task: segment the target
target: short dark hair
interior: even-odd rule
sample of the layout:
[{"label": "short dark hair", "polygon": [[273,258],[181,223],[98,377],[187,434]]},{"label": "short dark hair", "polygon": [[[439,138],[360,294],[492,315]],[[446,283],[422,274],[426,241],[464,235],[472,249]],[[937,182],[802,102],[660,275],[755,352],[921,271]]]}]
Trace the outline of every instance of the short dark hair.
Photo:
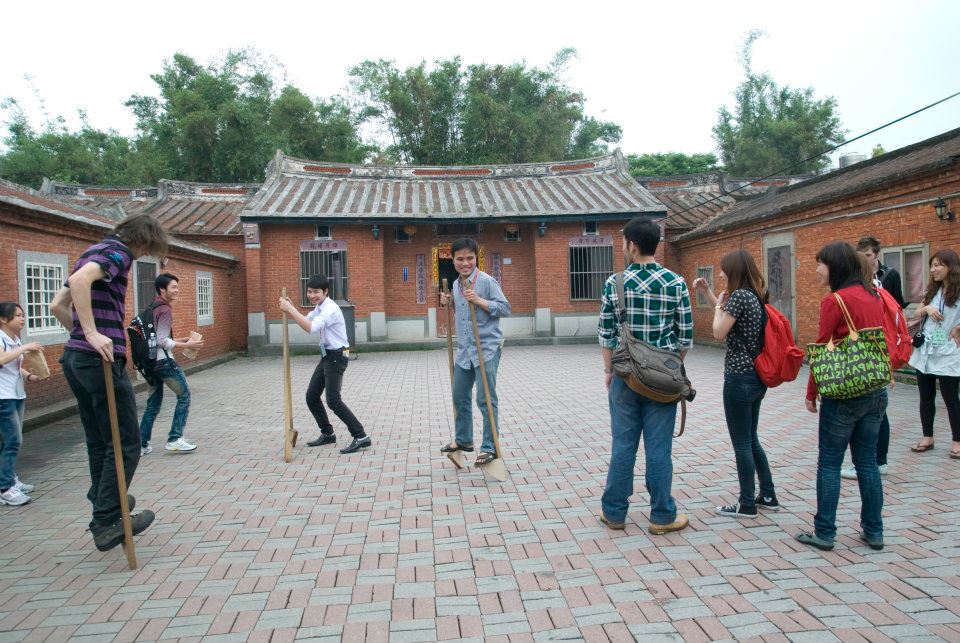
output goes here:
[{"label": "short dark hair", "polygon": [[860,239],[857,245],[857,251],[861,251],[872,250],[875,254],[879,254],[881,247],[881,242],[876,237],[868,236]]},{"label": "short dark hair", "polygon": [[459,238],[451,244],[451,257],[458,252],[465,249],[471,250],[474,254],[478,254],[479,250],[478,244],[474,239],[468,238]]},{"label": "short dark hair", "polygon": [[155,289],[158,295],[169,286],[169,284],[173,281],[179,282],[179,279],[174,275],[170,273],[162,273],[155,278]]},{"label": "short dark hair", "polygon": [[622,232],[623,236],[627,241],[632,242],[637,245],[638,249],[642,255],[651,255],[655,254],[661,238],[661,231],[660,226],[649,218],[644,216],[638,216],[630,220],[624,227]]},{"label": "short dark hair", "polygon": [[169,237],[161,225],[153,216],[143,213],[128,216],[116,225],[113,231],[121,240],[124,244],[131,248],[136,247],[147,255],[162,258],[166,257],[169,244]]},{"label": "short dark hair", "polygon": [[842,288],[858,285],[863,286],[867,291],[872,293],[872,284],[868,281],[863,269],[862,259],[850,243],[839,241],[834,241],[821,248],[816,255],[816,261],[827,266],[829,273],[829,285],[832,293]]},{"label": "short dark hair", "polygon": [[313,275],[307,280],[306,289],[329,291],[330,281],[328,277],[321,275]]},{"label": "short dark hair", "polygon": [[15,302],[0,302],[0,319],[5,323],[9,322],[15,317],[17,309],[23,310],[19,304]]}]

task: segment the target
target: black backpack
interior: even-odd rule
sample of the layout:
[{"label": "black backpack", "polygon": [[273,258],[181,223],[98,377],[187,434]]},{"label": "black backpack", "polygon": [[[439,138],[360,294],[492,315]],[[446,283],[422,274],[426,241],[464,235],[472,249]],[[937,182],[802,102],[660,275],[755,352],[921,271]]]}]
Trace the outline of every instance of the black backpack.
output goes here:
[{"label": "black backpack", "polygon": [[137,316],[133,319],[127,329],[129,340],[130,355],[133,365],[150,386],[156,386],[159,382],[154,373],[157,354],[157,343],[156,330],[154,325],[153,312],[158,302],[154,301]]}]

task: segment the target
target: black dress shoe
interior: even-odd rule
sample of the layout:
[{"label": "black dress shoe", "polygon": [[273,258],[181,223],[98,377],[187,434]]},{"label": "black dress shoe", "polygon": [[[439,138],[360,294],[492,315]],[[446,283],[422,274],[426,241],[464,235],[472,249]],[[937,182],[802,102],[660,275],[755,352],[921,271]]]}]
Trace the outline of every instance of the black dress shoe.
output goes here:
[{"label": "black dress shoe", "polygon": [[353,453],[363,448],[370,447],[372,443],[369,435],[362,438],[354,438],[348,446],[340,450],[340,454],[348,454]]},{"label": "black dress shoe", "polygon": [[330,444],[334,444],[336,441],[336,436],[333,434],[321,434],[317,439],[310,441],[306,442],[306,445],[310,447],[320,446]]}]

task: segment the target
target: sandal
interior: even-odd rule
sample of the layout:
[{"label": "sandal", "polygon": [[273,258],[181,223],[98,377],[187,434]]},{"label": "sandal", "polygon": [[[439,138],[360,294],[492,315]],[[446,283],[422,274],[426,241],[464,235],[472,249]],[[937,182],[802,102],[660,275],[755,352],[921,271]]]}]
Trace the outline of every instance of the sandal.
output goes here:
[{"label": "sandal", "polygon": [[480,466],[488,464],[497,458],[496,453],[484,452],[479,453],[474,462],[474,464]]},{"label": "sandal", "polygon": [[952,459],[960,460],[960,450],[956,451],[951,451],[949,457]]},{"label": "sandal", "polygon": [[441,453],[453,453],[458,451],[471,452],[475,451],[473,445],[463,445],[456,442],[453,442],[449,444],[444,446],[440,450]]},{"label": "sandal", "polygon": [[931,443],[924,445],[918,442],[915,446],[911,447],[911,451],[918,453],[921,453],[930,450],[934,448],[934,443]]}]

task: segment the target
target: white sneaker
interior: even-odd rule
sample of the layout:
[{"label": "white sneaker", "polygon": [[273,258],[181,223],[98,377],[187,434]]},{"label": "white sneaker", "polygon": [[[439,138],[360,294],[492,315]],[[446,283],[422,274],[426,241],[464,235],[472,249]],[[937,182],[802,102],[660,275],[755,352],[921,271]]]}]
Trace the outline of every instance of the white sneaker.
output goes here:
[{"label": "white sneaker", "polygon": [[12,486],[7,491],[0,493],[0,504],[15,506],[23,505],[30,502],[30,498],[23,493],[17,486]]},{"label": "white sneaker", "polygon": [[[841,477],[847,479],[855,480],[858,478],[855,466],[849,466],[841,470]],[[878,465],[879,475],[883,476],[887,475],[888,465],[884,464],[885,465]]]},{"label": "white sneaker", "polygon": [[173,452],[187,452],[195,450],[197,448],[195,444],[191,444],[182,438],[180,438],[173,442],[168,442],[166,445],[165,450]]},{"label": "white sneaker", "polygon": [[35,485],[30,484],[22,482],[19,478],[15,476],[15,486],[22,492],[26,494],[31,492],[35,490]]},{"label": "white sneaker", "polygon": [[145,456],[149,454],[153,451],[152,447],[148,444],[146,447],[142,447],[141,450],[141,457]]}]

